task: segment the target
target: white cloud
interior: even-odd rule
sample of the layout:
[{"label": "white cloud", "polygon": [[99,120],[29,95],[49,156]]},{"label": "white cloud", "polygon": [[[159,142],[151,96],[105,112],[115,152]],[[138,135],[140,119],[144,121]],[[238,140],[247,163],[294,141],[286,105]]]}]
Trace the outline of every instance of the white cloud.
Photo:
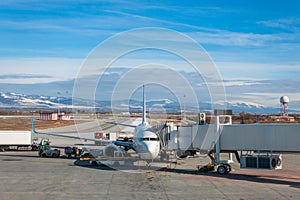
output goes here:
[{"label": "white cloud", "polygon": [[241,80],[233,80],[231,81],[224,81],[223,84],[225,87],[234,86],[244,86],[259,85],[264,84],[264,83],[257,81]]},{"label": "white cloud", "polygon": [[274,28],[278,28],[290,31],[299,31],[300,27],[300,18],[282,18],[280,19],[264,21],[260,21],[256,23],[259,24],[260,24],[265,26]]},{"label": "white cloud", "polygon": [[[55,81],[61,81],[70,79],[75,78],[81,65],[82,59],[53,58],[18,58],[10,59],[0,59],[1,72],[1,76],[7,77],[11,76],[11,79],[6,78],[4,79],[0,79],[0,83],[19,83],[23,84],[32,83],[45,83]],[[16,74],[31,74],[32,78],[28,77],[24,78],[16,77],[15,78],[10,75],[15,75]]]},{"label": "white cloud", "polygon": [[297,78],[300,73],[300,63],[291,65],[285,64],[274,64],[262,63],[240,62],[215,62],[220,72],[224,79],[229,80],[253,80],[251,81],[260,80],[285,79]]},{"label": "white cloud", "polygon": [[134,18],[147,22],[151,21],[156,24],[164,26],[165,25],[177,27],[184,27],[197,31],[189,32],[184,32],[201,43],[206,44],[210,44],[226,46],[261,46],[266,44],[270,42],[287,40],[288,38],[293,39],[292,34],[257,34],[249,32],[249,33],[238,32],[234,32],[222,29],[210,28],[183,23],[149,17],[118,11],[106,10],[106,12],[122,15],[127,17]]},{"label": "white cloud", "polygon": [[286,38],[279,34],[264,34],[244,33],[234,32],[223,30],[216,30],[213,32],[196,32],[192,34],[201,43],[208,44],[220,45],[225,46],[261,46],[266,44],[269,42],[285,40]]}]

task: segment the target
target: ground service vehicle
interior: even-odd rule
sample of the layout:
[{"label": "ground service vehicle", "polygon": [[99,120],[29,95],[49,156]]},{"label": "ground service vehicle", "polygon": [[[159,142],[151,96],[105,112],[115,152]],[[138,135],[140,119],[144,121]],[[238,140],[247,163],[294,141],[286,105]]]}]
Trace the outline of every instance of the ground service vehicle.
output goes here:
[{"label": "ground service vehicle", "polygon": [[40,154],[41,157],[51,157],[56,158],[60,156],[60,150],[56,149],[47,149],[40,152]]},{"label": "ground service vehicle", "polygon": [[41,141],[39,148],[39,156],[44,157],[51,157],[55,158],[60,156],[60,150],[56,149],[51,149],[50,142],[48,139],[44,139],[44,137]]},{"label": "ground service vehicle", "polygon": [[91,158],[90,163],[92,166],[103,165],[111,166],[116,165],[125,165],[125,159],[124,155],[122,151],[115,151],[113,157],[100,156],[96,159],[92,159]]},{"label": "ground service vehicle", "polygon": [[64,148],[65,153],[68,158],[72,158],[72,156],[75,158],[79,158],[83,151],[77,147],[70,147],[68,146]]},{"label": "ground service vehicle", "polygon": [[21,148],[29,148],[32,150],[38,150],[38,144],[36,143],[35,142],[33,137],[31,131],[0,131],[0,151],[10,150],[11,149],[15,149],[17,150]]}]

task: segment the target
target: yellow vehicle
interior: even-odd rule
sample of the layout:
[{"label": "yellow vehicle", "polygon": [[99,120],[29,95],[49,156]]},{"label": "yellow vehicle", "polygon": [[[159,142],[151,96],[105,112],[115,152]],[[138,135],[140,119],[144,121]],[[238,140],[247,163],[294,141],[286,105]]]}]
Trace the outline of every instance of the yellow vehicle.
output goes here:
[{"label": "yellow vehicle", "polygon": [[215,166],[214,165],[209,163],[209,164],[206,165],[201,167],[202,166],[197,166],[199,172],[205,172],[214,171],[215,170]]}]

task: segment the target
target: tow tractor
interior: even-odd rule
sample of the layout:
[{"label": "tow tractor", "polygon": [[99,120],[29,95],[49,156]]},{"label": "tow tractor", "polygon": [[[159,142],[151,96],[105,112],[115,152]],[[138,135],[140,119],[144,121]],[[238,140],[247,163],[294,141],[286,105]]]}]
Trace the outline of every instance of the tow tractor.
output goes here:
[{"label": "tow tractor", "polygon": [[56,158],[60,156],[60,150],[56,149],[51,149],[50,142],[48,139],[42,139],[39,147],[39,156],[42,157],[51,157]]}]

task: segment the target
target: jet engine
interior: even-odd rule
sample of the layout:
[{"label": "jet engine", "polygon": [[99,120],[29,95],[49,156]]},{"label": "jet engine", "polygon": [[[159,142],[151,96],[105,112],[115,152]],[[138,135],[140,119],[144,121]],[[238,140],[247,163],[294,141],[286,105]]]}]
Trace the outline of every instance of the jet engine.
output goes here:
[{"label": "jet engine", "polygon": [[112,143],[111,143],[106,146],[105,147],[103,150],[103,155],[106,157],[113,157],[122,155],[123,150],[114,144]]}]

